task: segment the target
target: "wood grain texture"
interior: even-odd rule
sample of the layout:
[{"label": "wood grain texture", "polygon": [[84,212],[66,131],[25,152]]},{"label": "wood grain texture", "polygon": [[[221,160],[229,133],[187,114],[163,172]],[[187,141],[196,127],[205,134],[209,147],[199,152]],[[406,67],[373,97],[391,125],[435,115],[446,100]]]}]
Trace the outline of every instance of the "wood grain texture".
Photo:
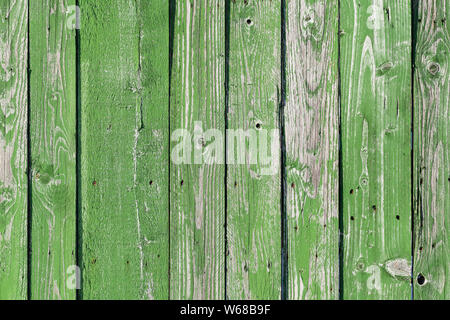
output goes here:
[{"label": "wood grain texture", "polygon": [[[236,135],[228,134],[227,151],[228,162],[227,185],[227,237],[228,241],[227,260],[227,299],[281,299],[281,192],[279,128],[279,112],[281,88],[281,1],[236,0],[230,3],[229,87],[228,128],[236,131]],[[245,142],[245,154],[239,152],[239,141]],[[239,155],[245,159],[244,164],[239,164]],[[264,161],[272,156],[271,163]],[[235,151],[234,156],[229,150]],[[244,137],[246,132],[250,137]]]},{"label": "wood grain texture", "polygon": [[450,2],[442,0],[422,0],[416,2],[417,8],[415,60],[414,93],[414,190],[415,228],[414,273],[414,298],[431,300],[440,299],[450,299],[450,242],[449,238],[450,222],[450,129],[449,125],[450,83]]},{"label": "wood grain texture", "polygon": [[[174,28],[174,43],[170,107],[171,149],[173,155],[180,142],[176,132],[184,129],[189,136],[185,140],[190,150],[186,150],[186,157],[184,163],[177,164],[171,158],[170,205],[170,299],[224,299],[225,265],[225,234],[224,230],[225,216],[224,176],[225,172],[223,152],[223,143],[206,134],[206,130],[215,129],[224,137],[225,121],[225,35],[225,0],[184,0],[176,2]],[[220,143],[216,154],[217,162],[207,163],[207,156],[212,143]],[[204,155],[204,159],[197,158]]]},{"label": "wood grain texture", "polygon": [[169,10],[167,1],[103,1],[81,0],[80,58],[81,62],[81,171],[83,294],[83,299],[168,299],[168,172],[167,168],[168,142],[168,72]]},{"label": "wood grain texture", "polygon": [[76,264],[76,204],[76,65],[75,30],[70,23],[70,7],[75,5],[75,0],[30,1],[30,70],[30,130],[31,152],[32,200],[31,238],[32,242],[31,251],[31,276],[30,291],[32,299],[74,299],[76,294],[74,287],[67,287],[67,281],[71,275],[69,267]]},{"label": "wood grain texture", "polygon": [[287,88],[285,113],[286,165],[286,199],[288,226],[288,299],[337,299],[339,295],[339,185],[339,114],[338,89],[338,1],[307,1],[287,0],[286,72]]},{"label": "wood grain texture", "polygon": [[361,2],[355,1],[341,1],[341,43],[342,119],[343,229],[343,298],[348,299],[411,299],[410,274],[411,270],[411,74],[411,5],[407,0]]},{"label": "wood grain texture", "polygon": [[0,299],[25,299],[27,295],[27,197],[28,190],[27,167],[27,154],[28,94],[27,83],[28,79],[27,70],[28,38],[27,34],[28,14],[28,0],[0,0],[0,120],[0,252]]}]

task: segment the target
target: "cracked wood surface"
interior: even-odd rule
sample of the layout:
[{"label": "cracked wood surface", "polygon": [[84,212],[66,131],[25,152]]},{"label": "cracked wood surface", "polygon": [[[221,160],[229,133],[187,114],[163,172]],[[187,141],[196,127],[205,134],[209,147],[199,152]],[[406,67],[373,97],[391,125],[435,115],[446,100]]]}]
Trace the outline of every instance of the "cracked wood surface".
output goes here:
[{"label": "cracked wood surface", "polygon": [[[281,299],[281,186],[279,130],[279,110],[281,90],[281,1],[233,1],[230,5],[229,74],[229,104],[227,112],[228,128],[255,131],[259,146],[257,150],[252,150],[250,145],[245,157],[246,163],[241,165],[230,155],[228,163],[227,182],[227,237],[228,241],[227,256],[227,299]],[[234,149],[234,142],[242,138],[241,134],[236,138],[228,134],[228,149]],[[270,163],[264,163],[268,154],[273,158]],[[246,144],[252,144],[252,138],[248,138]],[[263,137],[263,131],[268,134]],[[267,150],[262,149],[267,146]]]},{"label": "cracked wood surface", "polygon": [[450,5],[448,1],[442,0],[424,0],[415,2],[417,19],[415,30],[416,39],[414,85],[414,183],[415,237],[414,260],[414,298],[431,300],[438,299],[450,299],[450,195],[450,130],[449,126],[450,86]]},{"label": "cracked wood surface", "polygon": [[[450,271],[448,243],[449,198],[449,3],[443,0],[379,0],[366,1],[308,0],[188,0],[158,1],[136,0],[0,0],[0,299],[74,299],[77,293],[66,285],[73,280],[70,265],[80,264],[83,279],[77,298],[88,299],[298,299],[411,299],[411,288],[415,299],[449,299]],[[179,164],[170,159],[180,142],[190,144],[191,162]],[[243,164],[236,163],[240,140],[249,148],[255,140],[259,148],[246,150]],[[81,9],[81,31],[70,27],[77,2]],[[184,142],[178,129],[187,129],[190,135]],[[257,134],[245,140],[250,128]],[[200,157],[219,163],[201,163]],[[241,130],[225,134],[225,128]]]},{"label": "cracked wood surface", "polygon": [[69,267],[76,264],[76,129],[76,92],[75,29],[68,28],[70,7],[76,5],[74,0],[59,1],[55,0],[30,1],[30,51],[34,52],[30,57],[30,121],[32,202],[31,237],[32,241],[30,294],[32,299],[75,299],[75,288],[66,286],[71,274]]},{"label": "cracked wood surface", "polygon": [[339,173],[339,144],[338,63],[338,1],[303,1],[291,0],[287,2],[286,27],[286,76],[287,86],[285,115],[286,159],[286,200],[288,244],[288,299],[337,299],[339,295],[339,225],[338,221],[339,207],[338,181]]},{"label": "cracked wood surface", "polygon": [[129,1],[98,1],[80,0],[82,10],[80,35],[81,101],[81,171],[82,249],[82,295],[84,299],[168,299],[168,170],[167,166],[168,144],[168,117],[167,113],[168,93],[168,17],[169,11],[167,2]]},{"label": "cracked wood surface", "polygon": [[225,292],[225,213],[223,149],[216,150],[215,156],[222,164],[204,164],[198,157],[208,156],[206,147],[212,143],[212,137],[208,137],[202,130],[216,129],[224,136],[225,122],[224,116],[225,110],[225,0],[204,0],[190,1],[176,1],[174,24],[173,63],[171,74],[170,119],[171,139],[171,153],[176,150],[175,146],[179,144],[178,130],[187,130],[190,136],[186,141],[192,153],[187,155],[189,159],[179,165],[175,164],[173,155],[170,165],[170,299],[223,299]]},{"label": "cracked wood surface", "polygon": [[0,299],[25,299],[27,295],[27,216],[28,209],[27,200],[28,187],[27,170],[27,136],[28,114],[27,63],[28,41],[27,27],[28,21],[28,0],[1,0],[0,5],[0,104],[1,109],[0,118],[0,240]]}]

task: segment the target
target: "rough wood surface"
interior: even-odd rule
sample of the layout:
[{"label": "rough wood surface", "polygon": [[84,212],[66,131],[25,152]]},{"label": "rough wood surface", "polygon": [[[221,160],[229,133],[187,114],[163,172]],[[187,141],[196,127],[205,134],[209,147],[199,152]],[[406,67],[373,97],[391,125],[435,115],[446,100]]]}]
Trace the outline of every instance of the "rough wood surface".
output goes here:
[{"label": "rough wood surface", "polygon": [[[281,94],[281,1],[236,0],[231,2],[230,7],[229,70],[229,104],[227,112],[229,129],[243,130],[235,135],[228,134],[227,151],[228,160],[227,187],[227,237],[228,241],[227,260],[227,299],[281,299],[281,192],[279,128],[279,110]],[[244,141],[247,148],[244,156],[245,164],[239,164],[239,156],[243,155],[239,152],[238,141]],[[243,137],[245,132],[249,133],[249,137]],[[230,153],[230,149],[235,151],[234,156]],[[272,130],[278,134],[274,136]]]},{"label": "rough wood surface", "polygon": [[449,237],[450,227],[450,129],[449,125],[450,83],[450,2],[443,0],[422,0],[415,2],[417,11],[416,31],[414,91],[414,202],[415,215],[414,286],[414,298],[431,300],[440,299],[450,299],[450,241]]},{"label": "rough wood surface", "polygon": [[76,228],[76,209],[75,205],[76,193],[76,93],[75,29],[68,24],[70,17],[69,12],[70,6],[76,5],[74,0],[48,0],[30,2],[30,85],[30,127],[32,194],[31,245],[30,294],[32,299],[75,299],[75,288],[66,286],[71,275],[69,267],[76,264],[75,232]]},{"label": "rough wood surface", "polygon": [[286,164],[286,201],[288,225],[288,299],[337,299],[339,295],[339,193],[339,153],[338,55],[338,1],[303,1],[291,0],[287,2],[286,41],[286,75],[287,87],[285,113]]},{"label": "rough wood surface", "polygon": [[[176,130],[184,129],[190,135],[186,141],[192,151],[185,150],[187,157],[185,163],[177,164],[171,158],[170,208],[170,299],[224,299],[225,269],[224,265],[225,245],[224,168],[223,148],[223,144],[202,132],[216,128],[224,137],[225,117],[225,39],[224,35],[225,25],[225,2],[221,0],[185,0],[176,2],[174,28],[173,66],[171,72],[170,128],[172,133],[171,152],[179,142]],[[221,163],[207,163],[208,149],[212,143],[219,143],[219,148],[216,152],[216,156]],[[203,155],[203,160],[197,157]]]},{"label": "rough wood surface", "polygon": [[27,295],[27,197],[28,190],[27,175],[27,132],[28,114],[27,63],[28,41],[27,31],[28,19],[28,0],[0,0],[0,114],[0,198],[0,299],[25,299]]},{"label": "rough wood surface", "polygon": [[168,46],[169,36],[168,1],[99,1],[81,0],[80,58],[81,62],[81,156],[82,253],[83,299],[168,299],[168,172],[167,168],[168,142]]},{"label": "rough wood surface", "polygon": [[411,89],[411,5],[407,0],[361,2],[355,1],[341,1],[340,17],[341,53],[342,140],[343,208],[343,299],[411,299],[410,273],[411,263],[411,117],[412,110]]},{"label": "rough wood surface", "polygon": [[[282,299],[411,299],[411,292],[415,299],[450,299],[449,198],[450,7],[447,0],[169,0],[0,0],[0,299]],[[74,265],[78,264],[82,271],[81,291],[74,290]],[[81,25],[76,24],[76,5],[80,5]]]}]

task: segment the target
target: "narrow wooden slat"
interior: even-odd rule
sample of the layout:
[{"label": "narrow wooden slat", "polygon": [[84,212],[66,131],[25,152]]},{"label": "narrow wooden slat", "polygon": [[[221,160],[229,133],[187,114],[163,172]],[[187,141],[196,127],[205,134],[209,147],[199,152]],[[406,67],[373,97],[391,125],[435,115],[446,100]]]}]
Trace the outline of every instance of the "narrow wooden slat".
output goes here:
[{"label": "narrow wooden slat", "polygon": [[343,298],[348,299],[411,299],[410,275],[411,271],[411,86],[411,12],[410,0],[377,0],[372,2],[341,1],[340,20],[341,32],[342,119],[343,229]]},{"label": "narrow wooden slat", "polygon": [[[224,74],[225,68],[225,0],[182,0],[176,2],[174,28],[173,59],[170,109],[171,147],[170,215],[170,299],[224,299],[224,256],[225,252],[224,233],[224,167],[223,146],[225,122],[225,78]],[[215,138],[207,132],[214,128],[219,135]],[[212,154],[207,151],[216,144],[216,153]],[[208,155],[218,159],[208,164]],[[178,152],[184,141],[186,147],[184,152]],[[181,135],[182,131],[186,134],[184,139]],[[186,156],[178,159],[179,154]]]},{"label": "narrow wooden slat", "polygon": [[[279,109],[281,94],[281,1],[236,0],[230,3],[229,104],[227,112],[229,129],[242,131],[228,132],[227,139],[228,168],[227,179],[227,237],[228,241],[227,262],[227,298],[232,299],[279,299],[281,295],[281,193],[279,127]],[[245,143],[246,151],[244,155],[239,150],[240,141]],[[240,163],[239,158],[242,154],[244,162]],[[245,132],[251,137],[244,137]]]},{"label": "narrow wooden slat", "polygon": [[31,277],[30,290],[32,299],[75,299],[75,288],[69,278],[73,274],[69,267],[76,264],[75,232],[76,228],[76,209],[75,205],[76,193],[76,103],[75,26],[70,23],[76,13],[74,0],[30,1],[30,68],[32,72],[30,76],[30,125],[32,192]]},{"label": "narrow wooden slat", "polygon": [[339,193],[339,162],[339,115],[338,92],[338,1],[320,0],[308,1],[288,0],[287,4],[286,39],[286,71],[287,88],[285,114],[286,161],[288,242],[288,299],[337,299],[339,295]]},{"label": "narrow wooden slat", "polygon": [[28,114],[27,63],[28,41],[27,31],[28,19],[28,0],[0,0],[0,105],[1,109],[0,136],[0,299],[25,299],[27,295],[27,194],[28,190],[27,175],[27,125]]},{"label": "narrow wooden slat", "polygon": [[113,0],[103,1],[81,0],[80,58],[81,62],[81,119],[82,231],[83,299],[168,299],[168,159],[168,114],[168,48],[169,35],[168,2]]},{"label": "narrow wooden slat", "polygon": [[415,216],[414,285],[414,298],[431,300],[440,299],[450,299],[450,246],[449,235],[450,213],[450,137],[449,117],[450,95],[450,2],[443,0],[416,0],[417,10],[416,33],[414,91],[414,201]]}]

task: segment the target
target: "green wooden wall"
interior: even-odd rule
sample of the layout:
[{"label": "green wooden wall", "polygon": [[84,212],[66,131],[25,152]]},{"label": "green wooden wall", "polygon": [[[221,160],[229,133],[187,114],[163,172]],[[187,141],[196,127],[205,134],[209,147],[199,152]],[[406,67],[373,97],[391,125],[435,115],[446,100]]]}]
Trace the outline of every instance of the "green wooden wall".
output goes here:
[{"label": "green wooden wall", "polygon": [[450,142],[449,138],[450,74],[450,3],[445,0],[376,0],[364,1],[314,0],[0,0],[0,299],[377,299],[450,299]]}]

